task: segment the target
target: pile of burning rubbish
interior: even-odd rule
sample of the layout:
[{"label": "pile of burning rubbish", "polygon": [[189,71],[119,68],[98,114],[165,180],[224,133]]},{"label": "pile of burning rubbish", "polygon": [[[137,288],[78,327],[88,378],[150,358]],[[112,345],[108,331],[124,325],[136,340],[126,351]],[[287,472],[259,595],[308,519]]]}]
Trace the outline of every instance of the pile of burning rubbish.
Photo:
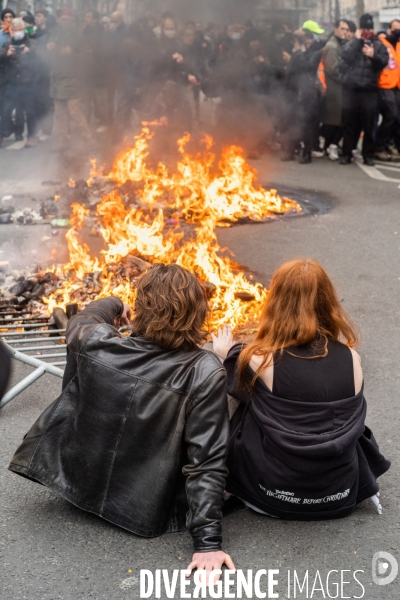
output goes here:
[{"label": "pile of burning rubbish", "polygon": [[[58,264],[54,257],[50,264],[38,266],[33,273],[9,271],[7,263],[0,263],[0,308],[27,311],[34,315],[51,315],[55,309],[71,312],[71,305],[80,309],[93,300],[113,294],[133,305],[136,281],[153,263],[177,263],[194,273],[204,286],[211,308],[210,328],[226,322],[239,329],[258,318],[268,290],[247,277],[242,267],[221,251],[216,234],[216,227],[228,227],[240,222],[259,222],[290,212],[301,212],[301,207],[296,202],[279,196],[275,190],[266,191],[258,182],[254,168],[247,163],[240,148],[232,146],[225,149],[218,160],[213,150],[213,140],[208,137],[204,139],[200,150],[191,155],[185,150],[191,139],[188,135],[178,141],[179,159],[174,170],[161,163],[154,166],[149,159],[149,143],[153,136],[154,126],[144,125],[133,146],[118,156],[110,173],[105,174],[93,167],[89,181],[70,181],[53,200],[42,202],[41,221],[70,227],[66,234],[69,256],[67,264]],[[90,242],[94,236],[101,247],[97,252]]]}]

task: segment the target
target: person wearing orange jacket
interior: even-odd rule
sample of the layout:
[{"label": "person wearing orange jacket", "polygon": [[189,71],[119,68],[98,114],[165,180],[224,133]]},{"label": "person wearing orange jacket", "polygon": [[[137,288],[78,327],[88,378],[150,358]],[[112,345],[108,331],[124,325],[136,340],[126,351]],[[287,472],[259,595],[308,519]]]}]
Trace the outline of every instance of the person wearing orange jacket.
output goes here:
[{"label": "person wearing orange jacket", "polygon": [[380,113],[383,117],[377,133],[377,137],[375,157],[380,160],[387,161],[392,160],[392,155],[389,151],[389,144],[393,129],[400,116],[400,20],[393,20],[390,24],[386,37],[380,35],[380,40],[385,46],[389,55],[389,61],[387,65],[380,74],[379,83]]}]

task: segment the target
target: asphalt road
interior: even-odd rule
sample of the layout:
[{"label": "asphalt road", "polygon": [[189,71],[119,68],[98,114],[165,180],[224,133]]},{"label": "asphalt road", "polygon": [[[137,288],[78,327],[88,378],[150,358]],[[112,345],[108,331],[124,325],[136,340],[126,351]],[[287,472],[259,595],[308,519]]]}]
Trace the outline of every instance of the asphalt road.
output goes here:
[{"label": "asphalt road", "polygon": [[[262,181],[280,188],[291,188],[311,197],[322,197],[330,201],[331,211],[321,216],[284,220],[264,225],[247,225],[219,231],[220,242],[234,250],[238,261],[256,271],[259,280],[267,285],[275,268],[284,261],[297,257],[311,257],[321,261],[339,288],[345,308],[361,326],[363,333],[362,355],[369,412],[367,421],[374,431],[383,451],[392,461],[392,468],[381,480],[382,516],[378,516],[370,503],[364,503],[348,518],[337,521],[306,523],[285,522],[261,517],[246,510],[234,514],[224,520],[224,548],[230,553],[239,569],[279,569],[279,598],[288,598],[287,573],[294,570],[302,581],[308,569],[310,584],[308,594],[297,591],[297,598],[362,597],[371,600],[398,600],[400,593],[400,577],[388,586],[373,584],[371,569],[373,555],[379,551],[389,552],[400,562],[399,430],[400,260],[400,173],[373,169],[370,176],[355,165],[340,166],[323,159],[303,167],[295,163],[283,164],[270,158],[256,162]],[[14,475],[6,470],[13,452],[32,423],[61,390],[59,380],[45,376],[0,412],[0,484],[1,527],[0,544],[0,600],[85,600],[89,598],[104,600],[126,600],[139,597],[139,569],[183,569],[191,558],[191,539],[185,532],[150,540],[138,538],[74,507],[44,488]],[[2,152],[0,159],[0,193],[12,193],[13,189],[42,195],[41,180],[57,176],[56,159],[45,160],[47,150],[41,148],[28,154]],[[0,225],[0,261],[19,251],[27,264],[41,251],[40,239],[47,233],[44,227],[16,228]],[[16,365],[14,381],[30,369]],[[351,584],[343,584],[337,595],[333,583],[341,578]],[[330,575],[331,586],[327,590],[326,577],[332,569],[339,572]],[[322,589],[318,579],[313,594],[312,589],[318,571],[321,577]],[[355,570],[364,590],[353,578]],[[392,180],[377,179],[380,173]]]}]

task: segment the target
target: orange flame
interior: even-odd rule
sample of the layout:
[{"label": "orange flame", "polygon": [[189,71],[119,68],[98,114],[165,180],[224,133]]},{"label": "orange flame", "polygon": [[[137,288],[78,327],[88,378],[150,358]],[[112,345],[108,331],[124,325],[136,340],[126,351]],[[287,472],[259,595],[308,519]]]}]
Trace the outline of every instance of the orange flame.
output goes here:
[{"label": "orange flame", "polygon": [[[193,156],[185,151],[190,138],[189,133],[177,142],[180,157],[175,171],[171,172],[162,162],[153,168],[149,163],[149,143],[154,134],[153,125],[145,123],[133,146],[118,156],[111,171],[105,178],[115,182],[117,188],[105,196],[97,206],[98,230],[106,245],[99,258],[92,258],[89,246],[79,241],[79,233],[89,212],[83,205],[72,204],[71,228],[66,235],[70,256],[69,264],[54,269],[61,279],[60,288],[46,300],[50,312],[57,306],[65,308],[66,304],[78,301],[84,304],[94,299],[114,294],[130,304],[134,302],[136,280],[117,266],[130,256],[139,256],[149,262],[177,263],[192,272],[207,285],[210,295],[211,315],[210,324],[213,328],[225,323],[237,328],[257,319],[267,295],[267,290],[260,284],[249,281],[236,263],[226,256],[222,256],[215,231],[217,226],[225,227],[244,218],[260,221],[274,214],[302,210],[298,204],[277,194],[276,190],[267,191],[258,183],[255,169],[247,163],[242,148],[231,146],[223,151],[216,170],[216,156],[213,152],[213,139],[207,135],[202,143],[202,150]],[[134,185],[135,196],[134,205],[126,206],[121,187],[127,184]],[[193,239],[187,239],[181,226],[182,221],[196,225]],[[93,161],[88,186],[93,185],[98,175]]]}]

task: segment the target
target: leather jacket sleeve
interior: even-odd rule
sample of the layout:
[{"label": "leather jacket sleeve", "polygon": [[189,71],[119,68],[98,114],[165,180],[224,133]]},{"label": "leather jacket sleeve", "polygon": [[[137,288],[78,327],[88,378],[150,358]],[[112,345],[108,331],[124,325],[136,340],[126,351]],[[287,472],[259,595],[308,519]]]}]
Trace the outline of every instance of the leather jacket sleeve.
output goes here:
[{"label": "leather jacket sleeve", "polygon": [[186,491],[189,508],[187,516],[187,527],[193,538],[195,552],[208,552],[221,550],[222,538],[222,529],[221,525],[223,496],[226,478],[228,473],[225,462],[229,438],[229,425],[226,390],[226,373],[222,368],[216,372],[205,382],[196,396],[186,418],[185,440],[188,445],[188,457],[189,463],[183,469],[183,474],[187,477],[186,484]]},{"label": "leather jacket sleeve", "polygon": [[74,353],[78,353],[92,332],[95,326],[104,323],[114,326],[114,319],[119,317],[122,313],[124,309],[123,303],[119,298],[113,297],[109,297],[92,302],[79,314],[71,318],[68,324],[66,334],[66,338],[69,350]]}]

